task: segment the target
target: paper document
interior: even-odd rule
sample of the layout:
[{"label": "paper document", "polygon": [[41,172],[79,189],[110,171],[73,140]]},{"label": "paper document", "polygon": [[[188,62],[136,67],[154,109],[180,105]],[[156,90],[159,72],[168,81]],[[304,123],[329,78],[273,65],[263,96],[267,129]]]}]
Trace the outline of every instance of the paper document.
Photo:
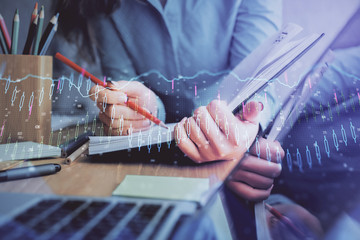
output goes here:
[{"label": "paper document", "polygon": [[15,143],[8,143],[0,145],[0,161],[19,160],[23,160],[40,158],[57,157],[61,157],[61,149],[58,147],[43,144],[34,142],[17,142]]}]

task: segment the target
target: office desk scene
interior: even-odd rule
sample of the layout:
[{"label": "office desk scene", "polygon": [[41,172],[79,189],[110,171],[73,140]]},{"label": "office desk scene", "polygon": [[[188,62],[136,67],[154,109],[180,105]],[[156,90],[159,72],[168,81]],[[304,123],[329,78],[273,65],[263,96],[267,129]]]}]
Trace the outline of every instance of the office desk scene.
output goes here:
[{"label": "office desk scene", "polygon": [[1,2],[0,16],[0,235],[2,239],[291,239],[358,239],[360,226],[360,169],[358,153],[360,146],[360,40],[360,0],[280,1],[235,0],[231,1],[158,0],[54,1],[15,1]]}]

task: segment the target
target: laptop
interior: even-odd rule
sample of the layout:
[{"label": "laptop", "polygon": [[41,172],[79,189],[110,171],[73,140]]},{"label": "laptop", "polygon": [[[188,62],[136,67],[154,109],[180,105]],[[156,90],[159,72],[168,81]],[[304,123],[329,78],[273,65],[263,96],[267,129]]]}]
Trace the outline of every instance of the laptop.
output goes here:
[{"label": "laptop", "polygon": [[53,195],[41,195],[6,193],[0,193],[1,205],[0,235],[2,239],[167,239],[175,236],[175,231],[186,218],[194,214],[198,207],[196,203],[192,202],[171,201],[152,199],[141,199],[121,197],[96,198],[90,197],[61,196]]}]

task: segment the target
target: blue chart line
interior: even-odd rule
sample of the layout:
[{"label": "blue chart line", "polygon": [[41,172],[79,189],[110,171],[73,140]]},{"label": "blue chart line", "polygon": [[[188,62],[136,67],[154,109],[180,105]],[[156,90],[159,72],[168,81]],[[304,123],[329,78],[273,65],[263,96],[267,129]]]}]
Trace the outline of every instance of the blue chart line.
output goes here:
[{"label": "blue chart line", "polygon": [[[313,145],[316,158],[318,161],[318,165],[322,166],[321,156],[321,152],[324,151],[329,159],[330,157],[330,143],[336,151],[340,151],[340,146],[344,150],[348,148],[353,151],[359,151],[352,147],[350,147],[346,132],[350,130],[354,145],[356,144],[357,136],[355,131],[355,127],[351,121],[349,121],[349,129],[341,123],[337,130],[332,129],[331,135],[333,142],[328,140],[324,134],[323,139],[319,144],[316,140]],[[300,172],[303,172],[303,167],[301,153],[299,149],[300,148],[296,148],[296,153],[293,154],[296,156],[296,162]],[[305,151],[307,163],[308,163],[309,169],[313,169],[313,163],[311,154],[312,150],[309,149],[307,144]],[[290,172],[293,170],[293,166],[291,157],[291,153],[288,148],[286,155],[287,160],[288,168]],[[341,142],[338,141],[337,132],[341,132],[343,141]],[[320,143],[323,142],[323,146],[320,148]],[[350,139],[352,142],[351,138]],[[319,150],[322,149],[324,150]]]},{"label": "blue chart line", "polygon": [[[195,79],[201,75],[206,75],[214,77],[218,76],[222,76],[226,74],[232,75],[237,81],[245,82],[253,79],[249,78],[241,79],[234,71],[227,70],[216,72],[211,72],[207,70],[202,70],[191,76],[180,76],[170,79],[166,78],[162,73],[157,70],[151,70],[141,74],[135,77],[128,79],[129,82],[136,81],[140,80],[143,77],[147,77],[151,75],[155,75],[166,82],[171,83],[174,81],[186,80],[190,80]],[[70,91],[72,87],[77,89],[82,97],[89,97],[89,95],[83,95],[80,91],[81,86],[82,88],[83,82],[83,76],[79,75],[77,84],[74,83],[74,75],[72,74],[68,77],[63,76],[57,79],[54,79],[49,77],[45,77],[29,74],[21,78],[12,81],[10,76],[7,78],[0,76],[0,81],[7,81],[6,86],[6,91],[8,88],[10,83],[18,83],[26,80],[30,78],[36,78],[41,79],[46,81],[50,81],[54,84],[57,83],[57,89],[61,92],[65,84],[67,80]],[[297,86],[300,80],[300,77],[298,82],[291,86],[286,84],[282,82],[277,78],[270,81],[272,82],[277,81],[281,84],[288,87],[292,88]],[[87,85],[86,89],[90,90],[89,86],[90,80],[87,80]],[[255,79],[258,81],[266,81],[266,79]]]},{"label": "blue chart line", "polygon": [[[0,81],[7,81],[5,88],[5,95],[9,87],[10,83],[18,83],[26,80],[30,78],[36,78],[52,82],[52,86],[49,93],[50,99],[52,96],[55,84],[57,85],[57,89],[61,94],[66,81],[68,81],[68,86],[71,91],[72,87],[76,88],[80,95],[84,98],[94,95],[92,94],[88,94],[84,95],[80,90],[83,85],[83,77],[80,73],[77,84],[75,84],[74,78],[74,74],[72,74],[68,77],[63,76],[57,79],[55,79],[48,77],[43,77],[31,74],[29,74],[21,78],[12,81],[10,75],[6,78],[0,75]],[[151,75],[154,75],[166,82],[171,83],[173,87],[174,81],[186,80],[190,80],[195,79],[201,75],[206,75],[214,77],[218,76],[222,76],[228,74],[233,76],[236,80],[240,82],[245,82],[253,79],[250,78],[241,79],[234,71],[228,70],[221,71],[217,72],[213,72],[206,70],[202,70],[191,76],[180,76],[170,79],[164,76],[160,71],[156,70],[151,70],[135,77],[128,79],[128,82],[136,81],[141,80],[142,77],[147,77]],[[308,71],[307,70],[304,74],[300,75],[297,81],[292,85],[282,82],[277,78],[273,79],[268,82],[277,82],[282,85],[291,88],[293,88],[297,86]],[[360,78],[354,75],[355,74],[348,73],[333,65],[329,66],[343,75],[351,78],[358,81]],[[89,93],[91,83],[90,79],[87,79],[86,89]],[[319,66],[316,65],[309,70],[311,71],[315,69]],[[266,79],[254,79],[257,81],[266,81]],[[98,91],[106,90],[102,88]],[[124,85],[125,88],[128,85]]]}]

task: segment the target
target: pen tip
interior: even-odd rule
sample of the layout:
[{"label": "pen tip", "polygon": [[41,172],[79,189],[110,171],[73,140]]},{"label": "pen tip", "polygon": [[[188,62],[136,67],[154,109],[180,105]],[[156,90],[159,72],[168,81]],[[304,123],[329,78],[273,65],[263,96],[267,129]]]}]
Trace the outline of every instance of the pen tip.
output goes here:
[{"label": "pen tip", "polygon": [[57,164],[53,164],[55,165],[55,169],[57,173],[58,172],[61,170],[61,165]]},{"label": "pen tip", "polygon": [[160,124],[160,126],[165,128],[168,129],[170,128],[167,126],[162,122],[160,122],[159,126]]}]

